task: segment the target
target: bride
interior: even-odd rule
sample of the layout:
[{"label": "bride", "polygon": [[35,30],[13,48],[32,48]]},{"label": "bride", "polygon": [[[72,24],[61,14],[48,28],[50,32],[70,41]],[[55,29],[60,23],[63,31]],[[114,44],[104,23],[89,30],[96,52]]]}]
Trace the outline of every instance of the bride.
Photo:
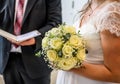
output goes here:
[{"label": "bride", "polygon": [[[87,43],[86,47],[88,51],[88,52],[86,55],[86,59],[83,63],[83,66],[86,68],[81,68],[73,69],[69,71],[65,71],[59,70],[58,73],[57,80],[56,84],[115,84],[120,83],[120,2],[117,0],[88,0],[88,3],[83,7],[84,9],[80,12],[82,12],[80,21],[75,24],[77,25],[75,25],[77,32],[79,29],[82,36],[83,36]],[[115,82],[117,83],[114,83]]]}]

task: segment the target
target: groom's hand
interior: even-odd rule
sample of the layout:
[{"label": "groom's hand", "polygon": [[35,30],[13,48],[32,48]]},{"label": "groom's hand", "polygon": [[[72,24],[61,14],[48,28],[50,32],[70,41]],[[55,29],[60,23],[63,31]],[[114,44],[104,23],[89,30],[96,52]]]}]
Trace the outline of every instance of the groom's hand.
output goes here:
[{"label": "groom's hand", "polygon": [[35,43],[35,38],[32,38],[25,41],[21,42],[19,42],[14,43],[20,46],[25,46],[34,45]]}]

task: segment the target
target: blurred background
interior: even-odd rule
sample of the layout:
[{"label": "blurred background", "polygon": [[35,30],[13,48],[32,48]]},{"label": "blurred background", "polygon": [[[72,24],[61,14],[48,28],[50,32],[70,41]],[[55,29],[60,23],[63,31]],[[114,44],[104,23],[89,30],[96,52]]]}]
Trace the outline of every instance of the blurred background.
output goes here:
[{"label": "blurred background", "polygon": [[[79,19],[79,12],[82,7],[87,0],[61,0],[62,4],[62,19],[64,24],[64,22],[69,25],[73,25],[76,21],[77,20]],[[56,81],[57,71],[53,70],[51,74],[51,84],[55,84]],[[4,84],[4,81],[3,80],[2,75],[0,75],[0,84]]]},{"label": "blurred background", "polygon": [[65,21],[65,23],[70,25],[74,24],[74,23],[78,18],[79,20],[79,12],[82,7],[87,0],[62,0],[62,15],[63,19],[62,17],[63,21],[64,23]]}]

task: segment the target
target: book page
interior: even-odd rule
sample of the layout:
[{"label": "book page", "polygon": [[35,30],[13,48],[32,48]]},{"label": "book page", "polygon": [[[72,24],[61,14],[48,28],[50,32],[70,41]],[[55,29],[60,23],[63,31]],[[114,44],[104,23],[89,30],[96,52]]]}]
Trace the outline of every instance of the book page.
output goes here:
[{"label": "book page", "polygon": [[29,39],[40,35],[42,34],[38,31],[36,30],[20,35],[16,36],[1,29],[0,30],[0,35],[6,38],[7,39],[12,40],[14,42],[21,42]]},{"label": "book page", "polygon": [[30,32],[17,36],[16,40],[19,42],[21,42],[29,39],[37,36],[41,35],[41,33],[39,31],[35,30]]},{"label": "book page", "polygon": [[15,40],[16,40],[16,36],[3,30],[1,28],[0,30],[0,35],[8,39]]}]

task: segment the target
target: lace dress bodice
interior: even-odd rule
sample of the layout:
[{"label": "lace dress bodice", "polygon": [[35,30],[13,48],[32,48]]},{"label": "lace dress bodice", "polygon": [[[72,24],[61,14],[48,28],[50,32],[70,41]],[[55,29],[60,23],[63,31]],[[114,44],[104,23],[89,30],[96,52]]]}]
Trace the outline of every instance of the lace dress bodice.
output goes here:
[{"label": "lace dress bodice", "polygon": [[88,51],[88,54],[86,56],[86,61],[87,61],[91,63],[101,63],[99,64],[103,63],[103,54],[101,42],[100,33],[101,32],[105,30],[106,30],[117,36],[120,36],[120,3],[116,2],[114,2],[110,3],[111,4],[105,6],[94,18],[92,18],[85,24],[81,27],[79,29],[79,23],[81,22],[76,23],[75,26],[77,31],[81,30],[80,31],[81,35],[83,36],[86,41],[86,47]]},{"label": "lace dress bodice", "polygon": [[88,23],[81,27],[82,28],[76,27],[77,32],[78,31],[80,31],[80,33],[85,40],[86,42],[86,48],[88,51],[88,53],[86,55],[86,61],[91,63],[95,63],[100,64],[98,63],[103,63],[103,53],[101,45],[100,36],[98,32],[97,32],[95,28],[92,24],[93,23],[88,22],[90,23]]},{"label": "lace dress bodice", "polygon": [[117,35],[115,36],[120,36],[120,3],[116,2],[113,2],[108,5],[106,5],[106,7],[102,8],[104,9],[100,11],[102,12],[98,13],[99,14],[95,17],[97,18],[94,18],[96,23],[96,27],[98,32],[106,30],[110,31],[111,33]]},{"label": "lace dress bodice", "polygon": [[[116,2],[112,2],[110,3],[104,7],[103,7],[101,11],[99,11],[99,13],[92,18],[86,23],[80,27],[79,26],[80,21],[79,23],[79,21],[74,24],[75,28],[76,26],[76,31],[77,33],[80,29],[80,33],[86,41],[86,47],[88,51],[87,55],[86,53],[86,59],[84,60],[90,63],[98,64],[102,64],[104,62],[103,51],[101,42],[100,33],[101,32],[106,30],[117,36],[120,36],[120,3]],[[57,79],[57,83],[55,84],[116,84],[118,83],[113,83],[98,81],[90,79],[87,78],[76,74],[71,72],[59,70],[58,73]]]}]

